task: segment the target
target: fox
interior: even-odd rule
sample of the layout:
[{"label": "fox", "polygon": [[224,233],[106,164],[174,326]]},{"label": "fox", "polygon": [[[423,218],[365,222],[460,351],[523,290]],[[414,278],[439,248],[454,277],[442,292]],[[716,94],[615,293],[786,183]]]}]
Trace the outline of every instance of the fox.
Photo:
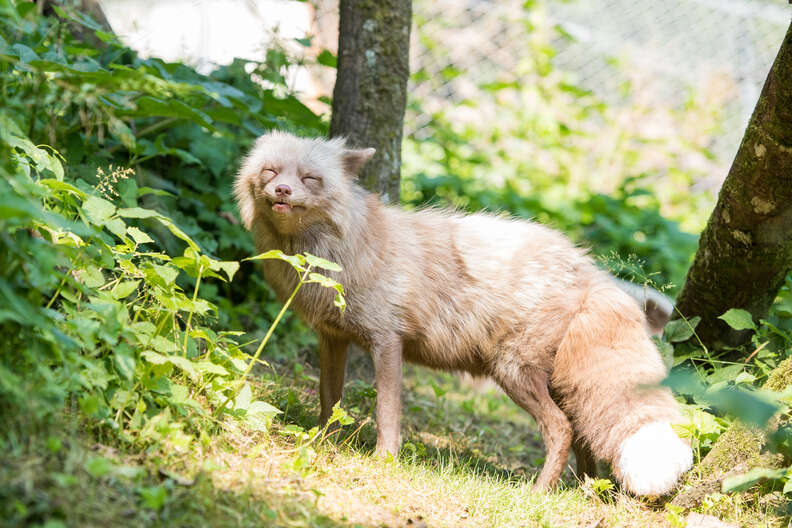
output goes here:
[{"label": "fox", "polygon": [[[690,443],[676,435],[671,425],[681,421],[680,409],[670,390],[660,385],[668,371],[649,335],[648,322],[639,304],[581,249],[559,232],[537,222],[489,213],[464,214],[435,207],[409,211],[385,203],[355,182],[359,171],[376,152],[373,148],[349,148],[343,138],[307,138],[275,130],[259,137],[241,163],[232,188],[244,226],[251,232],[258,252],[279,249],[287,253],[310,253],[339,264],[343,270],[329,274],[344,286],[347,305],[343,313],[333,304],[334,294],[324,287],[303,287],[291,302],[294,310],[318,334],[320,423],[325,425],[342,396],[348,345],[353,342],[372,355],[376,391],[376,456],[399,456],[403,362],[493,379],[518,406],[534,416],[546,449],[546,460],[533,485],[536,489],[547,490],[557,483],[573,450],[583,473],[594,473],[597,459],[607,463],[622,487],[635,495],[659,496],[668,493],[693,463]],[[260,270],[279,298],[287,299],[299,281],[287,262],[264,260]]]}]

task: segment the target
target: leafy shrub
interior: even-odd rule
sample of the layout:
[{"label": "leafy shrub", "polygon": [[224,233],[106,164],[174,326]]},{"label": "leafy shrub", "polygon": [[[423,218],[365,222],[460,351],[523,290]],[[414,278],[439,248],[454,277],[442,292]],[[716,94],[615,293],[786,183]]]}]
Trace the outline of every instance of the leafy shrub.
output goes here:
[{"label": "leafy shrub", "polygon": [[[217,307],[199,295],[202,279],[230,281],[240,267],[237,261],[220,261],[203,254],[197,244],[166,215],[137,206],[119,207],[99,193],[115,194],[115,185],[126,181],[128,195],[146,194],[127,178],[129,171],[106,172],[97,187],[65,182],[59,159],[31,143],[11,119],[0,113],[3,129],[0,146],[8,161],[0,185],[0,222],[5,272],[0,284],[0,294],[7,309],[0,314],[0,337],[7,346],[0,353],[0,393],[11,410],[39,418],[60,408],[69,396],[75,397],[83,414],[132,442],[164,444],[183,451],[195,437],[187,432],[184,425],[209,418],[205,403],[215,406],[214,416],[226,409],[255,429],[265,429],[278,410],[265,402],[255,400],[246,378],[295,295],[306,283],[336,289],[336,305],[344,307],[341,285],[314,270],[339,271],[339,266],[312,255],[287,256],[275,250],[252,259],[277,258],[289,262],[300,275],[296,290],[275,318],[255,354],[249,358],[234,339],[240,332],[217,331],[209,325]],[[158,250],[154,239],[136,223],[152,219],[184,243],[181,255],[174,257]],[[193,277],[192,293],[181,286],[183,275]]]},{"label": "leafy shrub", "polygon": [[[47,144],[55,148],[65,165],[64,180],[70,182],[81,180],[97,186],[97,168],[135,167],[134,182],[141,193],[141,205],[167,215],[205,252],[222,260],[238,260],[253,253],[252,241],[238,222],[230,187],[239,160],[254,138],[273,126],[308,134],[323,134],[327,125],[285,89],[280,71],[289,64],[237,61],[204,76],[184,64],[140,57],[80,12],[55,6],[58,17],[40,17],[32,3],[0,1],[0,86],[5,110],[35,145]],[[235,282],[208,285],[204,293],[221,308],[217,315],[224,326],[262,326],[276,314],[280,306],[252,266],[243,266]],[[155,221],[145,220],[151,236],[166,252],[180,252],[181,240]],[[129,183],[119,187],[120,199],[128,207],[136,198]],[[303,328],[294,320],[287,318],[286,327]],[[264,87],[252,79],[267,78],[270,87]],[[306,332],[290,332],[283,335],[297,335],[304,343]],[[86,42],[89,37],[99,43]]]},{"label": "leafy shrub", "polygon": [[[94,424],[132,442],[186,448],[198,431],[196,424],[213,425],[207,409],[225,410],[254,428],[264,428],[278,409],[257,400],[245,378],[286,311],[249,266],[240,275],[240,259],[254,252],[250,239],[236,220],[229,188],[237,159],[255,136],[274,126],[319,134],[325,125],[293,96],[279,97],[251,80],[250,69],[277,80],[267,64],[236,62],[205,77],[184,65],[140,58],[84,15],[57,7],[58,18],[39,17],[32,3],[0,2],[0,86],[5,102],[0,112],[0,262],[4,266],[0,282],[0,409],[5,415],[29,416],[34,424],[71,401]],[[317,287],[341,287],[315,270],[330,265],[305,256],[270,255],[296,262],[301,284],[320,283]],[[240,320],[271,328],[253,359],[243,352],[237,338],[243,332],[219,329],[242,326]],[[105,43],[98,49],[84,41],[86,34]],[[295,339],[306,341],[305,331]]]}]

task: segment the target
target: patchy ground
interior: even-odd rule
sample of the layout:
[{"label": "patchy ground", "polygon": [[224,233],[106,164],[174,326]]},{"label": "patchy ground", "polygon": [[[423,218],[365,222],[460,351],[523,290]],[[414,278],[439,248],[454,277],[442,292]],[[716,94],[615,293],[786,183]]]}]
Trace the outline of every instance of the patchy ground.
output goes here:
[{"label": "patchy ground", "polygon": [[[608,488],[607,480],[579,483],[568,470],[561,488],[551,493],[534,493],[530,483],[543,462],[543,449],[533,421],[499,392],[482,392],[454,377],[411,368],[406,373],[404,406],[404,447],[399,461],[382,461],[369,456],[376,440],[372,417],[376,391],[366,382],[369,365],[359,358],[353,361],[344,404],[354,421],[338,434],[327,438],[312,430],[317,412],[316,375],[305,358],[262,373],[260,392],[285,412],[266,433],[240,430],[237,422],[225,422],[215,435],[203,434],[199,445],[184,453],[176,446],[140,453],[130,452],[97,434],[77,428],[67,416],[50,431],[38,431],[31,442],[19,442],[0,456],[0,513],[8,525],[72,526],[145,525],[180,526],[405,527],[685,527],[687,513],[659,503],[635,499]],[[720,526],[711,515],[740,526],[786,526],[778,504],[715,493],[699,508],[694,526]],[[24,424],[17,424],[9,438],[23,438]]]}]

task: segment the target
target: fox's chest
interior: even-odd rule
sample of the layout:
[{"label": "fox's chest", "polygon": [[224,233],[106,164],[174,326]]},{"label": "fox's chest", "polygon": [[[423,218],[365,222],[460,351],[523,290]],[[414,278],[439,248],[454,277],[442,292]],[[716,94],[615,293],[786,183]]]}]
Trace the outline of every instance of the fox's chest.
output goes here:
[{"label": "fox's chest", "polygon": [[336,327],[340,331],[343,326],[343,317],[338,307],[334,304],[335,290],[329,289],[315,283],[305,283],[301,285],[297,274],[291,266],[285,263],[276,261],[263,263],[263,270],[266,281],[274,290],[279,301],[284,303],[291,299],[290,308],[309,324],[317,329],[321,326]]}]

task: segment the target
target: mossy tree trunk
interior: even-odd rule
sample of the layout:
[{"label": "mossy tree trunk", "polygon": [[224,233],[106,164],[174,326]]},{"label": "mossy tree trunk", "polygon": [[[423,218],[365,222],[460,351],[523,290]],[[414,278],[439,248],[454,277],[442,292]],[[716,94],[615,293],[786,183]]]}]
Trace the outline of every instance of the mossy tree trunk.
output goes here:
[{"label": "mossy tree trunk", "polygon": [[[733,423],[717,440],[712,449],[688,475],[678,494],[672,499],[672,504],[687,509],[698,507],[709,494],[720,492],[725,477],[742,474],[755,467],[776,468],[783,466],[782,458],[770,451],[765,451],[768,435],[788,420],[788,415],[777,415],[770,420],[765,429],[761,429],[738,422]],[[792,358],[787,358],[774,369],[763,386],[765,390],[780,392],[792,385]]]},{"label": "mossy tree trunk", "polygon": [[792,26],[790,26],[777,57],[771,69],[732,166],[720,192],[716,206],[701,237],[695,258],[676,304],[684,317],[702,316],[697,332],[704,343],[713,348],[739,344],[748,339],[746,333],[732,330],[717,318],[731,308],[741,308],[750,312],[755,319],[765,316],[784,280],[792,259]]},{"label": "mossy tree trunk", "polygon": [[411,0],[340,0],[340,13],[337,76],[334,88],[330,136],[346,136],[350,145],[357,147],[375,147],[377,152],[360,173],[360,180],[366,188],[382,195],[386,202],[398,203],[400,175],[402,130],[407,94],[407,82],[409,74],[409,43],[412,11]]}]

